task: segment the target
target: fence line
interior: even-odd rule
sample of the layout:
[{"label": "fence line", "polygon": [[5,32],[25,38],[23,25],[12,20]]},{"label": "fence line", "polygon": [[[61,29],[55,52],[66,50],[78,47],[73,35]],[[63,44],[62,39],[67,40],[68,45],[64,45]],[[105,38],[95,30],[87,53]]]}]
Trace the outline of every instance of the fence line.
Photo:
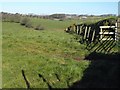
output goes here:
[{"label": "fence line", "polygon": [[[110,51],[114,46],[118,45],[120,48],[120,32],[118,32],[118,27],[120,27],[118,24],[118,22],[115,22],[114,25],[105,26],[103,23],[105,22],[100,23],[102,22],[98,22],[94,24],[89,24],[89,25],[82,23],[84,24],[80,24],[76,25],[75,24],[70,26],[67,28],[66,27],[66,32],[70,33],[74,33],[81,37],[82,37],[83,44],[85,41],[87,44],[87,46],[91,46],[86,48],[89,48],[91,50],[93,47],[94,49],[96,44],[97,46],[98,42],[100,45],[95,49],[94,50],[107,52],[111,52]],[[104,19],[103,21],[105,21]],[[92,45],[93,43],[94,45]]]},{"label": "fence line", "polygon": [[[105,40],[116,40],[117,36],[116,36],[118,32],[117,31],[117,26],[99,26],[95,27],[95,25],[92,26],[83,24],[77,25],[74,24],[72,25],[67,28],[66,27],[66,32],[72,33],[76,33],[78,35],[84,36],[83,37],[84,40],[89,40],[91,42],[95,41],[97,39],[102,40],[100,41]],[[106,36],[111,36],[112,38],[111,39],[101,38],[105,35]],[[105,32],[103,34],[103,31],[107,31]]]}]

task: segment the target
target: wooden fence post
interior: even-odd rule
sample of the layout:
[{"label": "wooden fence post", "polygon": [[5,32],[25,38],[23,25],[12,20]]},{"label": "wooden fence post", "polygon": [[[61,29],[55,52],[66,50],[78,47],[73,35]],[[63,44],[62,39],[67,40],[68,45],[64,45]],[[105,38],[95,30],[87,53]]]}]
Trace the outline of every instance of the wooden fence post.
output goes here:
[{"label": "wooden fence post", "polygon": [[93,42],[95,34],[95,29],[93,32],[92,39]]},{"label": "wooden fence post", "polygon": [[118,25],[116,21],[115,26],[115,40],[117,40],[117,31]]},{"label": "wooden fence post", "polygon": [[89,34],[90,34],[91,27],[89,27],[88,31],[87,38],[89,38]]},{"label": "wooden fence post", "polygon": [[80,25],[77,25],[77,33],[79,36]]},{"label": "wooden fence post", "polygon": [[75,31],[77,35],[77,25],[75,23]]},{"label": "wooden fence post", "polygon": [[[102,34],[100,34],[100,40],[102,40]],[[100,28],[100,32],[103,33],[102,30],[102,28]]]},{"label": "wooden fence post", "polygon": [[84,39],[86,39],[87,29],[89,27],[86,26],[85,30]]},{"label": "wooden fence post", "polygon": [[80,35],[82,32],[83,24],[82,26],[81,24],[80,29]]}]

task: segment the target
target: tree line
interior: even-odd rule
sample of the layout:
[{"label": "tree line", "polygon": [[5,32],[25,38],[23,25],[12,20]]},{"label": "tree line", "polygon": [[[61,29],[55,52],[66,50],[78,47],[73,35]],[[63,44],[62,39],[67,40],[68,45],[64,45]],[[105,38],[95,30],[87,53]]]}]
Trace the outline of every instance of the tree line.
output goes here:
[{"label": "tree line", "polygon": [[30,16],[17,13],[15,14],[8,13],[2,12],[0,13],[2,17],[2,21],[4,22],[8,22],[21,23],[19,24],[28,28],[34,28],[36,30],[44,30],[44,28],[45,27],[41,26],[41,24],[39,24],[35,26],[33,26],[32,19],[31,21]]}]

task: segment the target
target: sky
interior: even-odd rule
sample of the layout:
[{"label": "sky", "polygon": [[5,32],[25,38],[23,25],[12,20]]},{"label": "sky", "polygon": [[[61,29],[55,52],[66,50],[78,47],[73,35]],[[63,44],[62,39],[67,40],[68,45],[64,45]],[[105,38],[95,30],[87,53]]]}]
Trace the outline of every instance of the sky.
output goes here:
[{"label": "sky", "polygon": [[120,0],[118,3],[118,15],[120,15]]},{"label": "sky", "polygon": [[31,13],[35,14],[48,15],[56,13],[60,13],[73,14],[80,14],[78,15],[82,14],[95,15],[110,14],[118,14],[118,2],[3,2],[1,3],[1,7],[0,11],[12,13],[16,13],[27,14]]},{"label": "sky", "polygon": [[116,2],[120,1],[120,0],[0,0],[2,2]]}]

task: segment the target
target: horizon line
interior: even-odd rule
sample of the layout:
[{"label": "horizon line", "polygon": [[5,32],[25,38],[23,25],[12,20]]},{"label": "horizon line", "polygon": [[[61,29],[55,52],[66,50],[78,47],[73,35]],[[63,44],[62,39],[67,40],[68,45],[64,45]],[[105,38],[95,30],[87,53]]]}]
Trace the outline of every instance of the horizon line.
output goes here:
[{"label": "horizon line", "polygon": [[82,14],[72,13],[59,13],[55,12],[57,13],[46,14],[48,13],[44,14],[46,13],[37,14],[30,12],[32,13],[24,13],[12,12],[0,11],[0,13],[4,12],[3,13],[15,14],[19,13],[17,14],[28,15],[33,15],[31,14],[36,15],[48,15],[59,14],[63,14],[76,15],[89,15],[87,16],[93,15],[97,16],[104,15],[116,15],[117,17],[117,14],[111,13],[98,14],[86,14],[80,13]]}]

